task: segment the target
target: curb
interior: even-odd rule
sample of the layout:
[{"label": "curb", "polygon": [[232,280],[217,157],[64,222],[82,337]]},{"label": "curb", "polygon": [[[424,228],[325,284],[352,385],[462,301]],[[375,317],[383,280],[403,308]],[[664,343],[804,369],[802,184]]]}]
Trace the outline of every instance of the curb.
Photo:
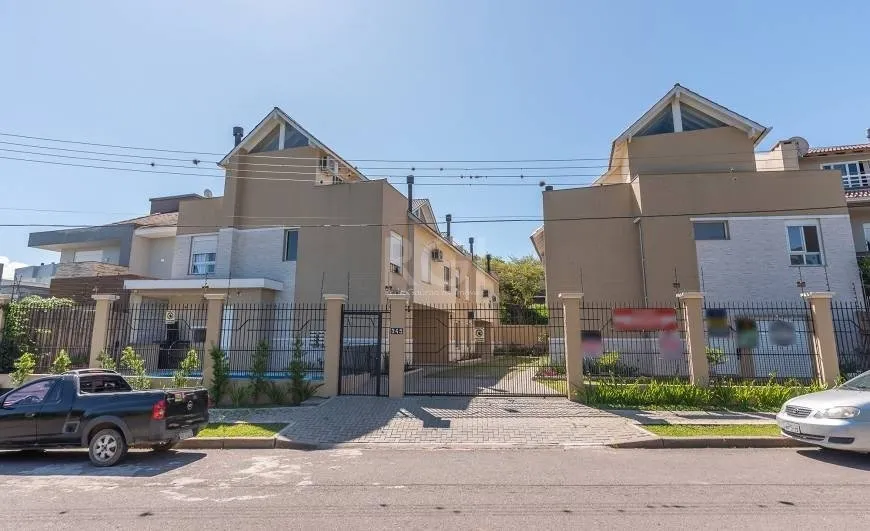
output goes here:
[{"label": "curb", "polygon": [[276,447],[276,439],[273,437],[252,437],[248,438],[236,437],[223,438],[215,437],[205,437],[181,440],[177,446],[178,449],[194,449],[198,450],[213,449],[272,449]]},{"label": "curb", "polygon": [[667,437],[611,444],[607,446],[612,448],[623,449],[691,449],[714,448],[741,448],[745,449],[758,448],[780,448],[811,447],[811,444],[784,437],[772,437],[735,436],[731,437]]}]

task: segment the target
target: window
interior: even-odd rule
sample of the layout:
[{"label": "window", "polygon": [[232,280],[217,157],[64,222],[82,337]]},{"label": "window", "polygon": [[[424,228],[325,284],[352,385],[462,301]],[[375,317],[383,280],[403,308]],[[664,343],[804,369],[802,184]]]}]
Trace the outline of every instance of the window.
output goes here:
[{"label": "window", "polygon": [[694,238],[696,240],[725,240],[729,239],[729,235],[728,231],[727,222],[723,221],[713,221],[709,222],[693,222]]},{"label": "window", "polygon": [[84,394],[111,392],[116,392],[131,391],[131,388],[124,378],[120,376],[103,375],[97,376],[84,376],[80,377],[80,392]]},{"label": "window", "polygon": [[856,161],[850,162],[823,164],[821,166],[822,169],[837,170],[841,173],[842,184],[844,188],[858,188],[870,186],[870,161]]},{"label": "window", "polygon": [[444,290],[448,292],[450,291],[451,276],[451,272],[450,267],[444,265],[443,272]]},{"label": "window", "polygon": [[788,247],[791,265],[823,265],[823,258],[821,249],[819,229],[817,224],[811,222],[809,223],[797,224],[787,226],[787,233]]},{"label": "window", "polygon": [[402,269],[403,245],[402,236],[394,232],[390,232],[390,264],[393,271],[400,274]]},{"label": "window", "polygon": [[48,379],[35,382],[25,386],[7,395],[3,403],[3,407],[7,408],[19,406],[37,405],[43,402],[55,383],[54,379]]},{"label": "window", "polygon": [[279,147],[280,126],[276,126],[273,130],[268,133],[259,143],[250,150],[250,153],[256,153],[273,151],[277,151]]},{"label": "window", "polygon": [[865,251],[870,252],[870,224],[867,223],[863,224],[864,244],[864,249],[858,251],[861,252]]},{"label": "window", "polygon": [[195,275],[206,275],[215,273],[216,265],[216,258],[217,236],[211,235],[207,236],[196,236],[192,238],[191,247],[191,253],[190,274]]},{"label": "window", "polygon": [[420,279],[422,282],[431,283],[431,271],[432,251],[433,250],[426,248],[421,255],[421,266]]},{"label": "window", "polygon": [[283,260],[286,261],[297,261],[298,245],[298,230],[285,230]]},{"label": "window", "polygon": [[96,250],[76,251],[74,255],[74,262],[103,262],[103,250],[101,249]]}]

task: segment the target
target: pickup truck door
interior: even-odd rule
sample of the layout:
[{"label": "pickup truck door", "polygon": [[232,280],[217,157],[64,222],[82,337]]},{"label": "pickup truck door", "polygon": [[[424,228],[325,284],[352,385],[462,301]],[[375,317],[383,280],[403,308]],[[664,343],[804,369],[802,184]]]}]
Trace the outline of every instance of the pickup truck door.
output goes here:
[{"label": "pickup truck door", "polygon": [[42,403],[36,417],[37,425],[37,441],[40,446],[49,446],[67,443],[78,440],[76,432],[78,426],[76,422],[67,427],[68,417],[76,394],[73,382],[68,380],[60,380],[48,393]]},{"label": "pickup truck door", "polygon": [[43,379],[28,384],[5,395],[0,406],[0,446],[8,446],[17,447],[33,445],[37,443],[37,416],[44,400],[54,386],[60,383],[55,379]]}]

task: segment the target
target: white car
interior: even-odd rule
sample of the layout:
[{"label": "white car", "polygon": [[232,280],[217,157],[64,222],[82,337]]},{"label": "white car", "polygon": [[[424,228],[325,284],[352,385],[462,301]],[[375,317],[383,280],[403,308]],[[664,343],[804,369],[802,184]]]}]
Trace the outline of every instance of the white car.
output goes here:
[{"label": "white car", "polygon": [[830,390],[803,395],[789,400],[784,404],[776,419],[782,434],[788,437],[822,447],[860,452],[870,452],[870,370]]}]

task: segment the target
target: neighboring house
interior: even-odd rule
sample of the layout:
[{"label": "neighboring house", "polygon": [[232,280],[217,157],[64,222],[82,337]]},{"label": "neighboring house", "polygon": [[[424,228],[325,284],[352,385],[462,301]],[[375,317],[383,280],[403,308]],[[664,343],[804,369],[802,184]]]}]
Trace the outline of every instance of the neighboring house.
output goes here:
[{"label": "neighboring house", "polygon": [[179,205],[182,200],[192,201],[205,199],[195,193],[179,196],[152,198],[150,215],[101,226],[30,233],[29,247],[60,252],[60,261],[55,265],[50,284],[52,296],[69,297],[82,302],[89,302],[93,293],[111,293],[125,295],[123,284],[125,280],[143,278],[170,278]]},{"label": "neighboring house", "polygon": [[34,296],[49,297],[49,283],[36,282],[28,280],[10,280],[4,279],[0,281],[0,294],[5,295],[9,295],[15,300],[29,296],[36,295]]},{"label": "neighboring house", "polygon": [[[647,303],[669,303],[677,291],[703,291],[710,301],[797,300],[802,291],[833,291],[840,298],[851,298],[861,291],[849,214],[856,215],[860,206],[844,196],[840,172],[826,163],[857,160],[854,150],[840,155],[834,147],[807,151],[799,137],[781,142],[765,154],[754,150],[770,129],[676,84],[661,100],[614,140],[608,170],[590,187],[543,192],[544,224],[530,237],[545,266],[548,301],[555,302],[559,292],[583,292],[587,300]],[[856,166],[855,177],[848,165],[849,183],[864,184],[867,165]],[[835,149],[836,159],[826,149]]]},{"label": "neighboring house", "polygon": [[49,285],[57,270],[57,263],[43,264],[18,268],[14,272],[14,279],[16,280],[34,283]]}]

